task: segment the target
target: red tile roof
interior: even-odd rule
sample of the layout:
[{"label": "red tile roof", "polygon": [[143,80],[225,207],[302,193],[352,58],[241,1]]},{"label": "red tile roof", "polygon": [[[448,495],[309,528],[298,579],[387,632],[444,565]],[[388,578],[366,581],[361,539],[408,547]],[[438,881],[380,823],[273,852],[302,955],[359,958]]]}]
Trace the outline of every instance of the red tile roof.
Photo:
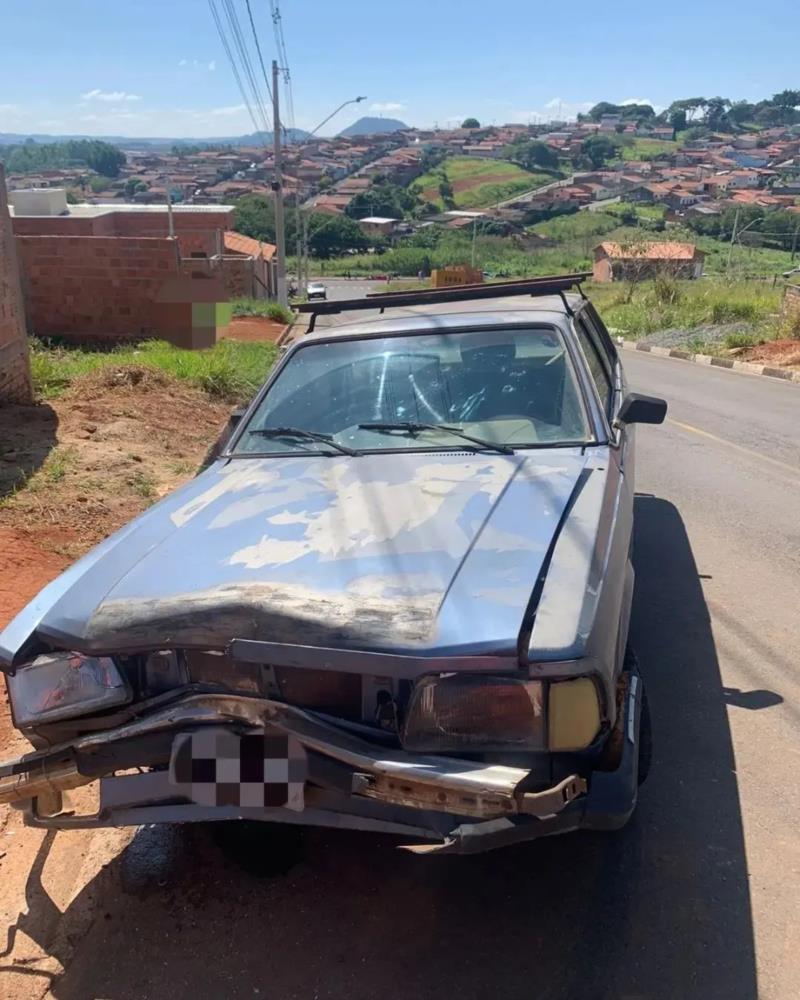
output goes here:
[{"label": "red tile roof", "polygon": [[243,254],[254,257],[262,257],[266,260],[270,260],[276,252],[276,246],[258,241],[240,234],[234,231],[224,231],[224,246],[225,250]]},{"label": "red tile roof", "polygon": [[602,242],[594,249],[601,250],[609,257],[617,259],[670,260],[693,260],[698,252],[695,244],[674,242],[654,242],[638,244],[633,248],[629,248],[614,242]]}]

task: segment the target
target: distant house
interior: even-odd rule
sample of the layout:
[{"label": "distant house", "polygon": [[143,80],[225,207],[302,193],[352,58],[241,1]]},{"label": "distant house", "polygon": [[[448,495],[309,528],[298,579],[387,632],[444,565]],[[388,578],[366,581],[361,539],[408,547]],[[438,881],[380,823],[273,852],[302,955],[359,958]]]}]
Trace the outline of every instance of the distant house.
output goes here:
[{"label": "distant house", "polygon": [[358,220],[359,227],[365,235],[373,237],[388,237],[393,234],[400,220],[388,217],[370,216]]},{"label": "distant house", "polygon": [[672,242],[646,242],[627,245],[606,241],[595,247],[594,254],[593,277],[595,281],[604,282],[623,280],[639,281],[665,274],[675,278],[694,279],[702,277],[705,254],[693,244]]}]

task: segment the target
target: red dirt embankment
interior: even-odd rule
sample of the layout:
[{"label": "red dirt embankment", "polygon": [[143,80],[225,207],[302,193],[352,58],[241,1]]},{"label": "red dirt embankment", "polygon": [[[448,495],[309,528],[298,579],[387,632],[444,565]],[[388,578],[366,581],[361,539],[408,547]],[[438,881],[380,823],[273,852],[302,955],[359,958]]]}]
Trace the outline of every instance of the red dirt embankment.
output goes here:
[{"label": "red dirt embankment", "polygon": [[[231,407],[159,372],[130,366],[105,369],[81,379],[63,397],[31,406],[0,406],[0,629],[50,580],[88,549],[195,473],[207,450],[226,422]],[[27,747],[11,726],[4,685],[0,684],[0,760]]]}]

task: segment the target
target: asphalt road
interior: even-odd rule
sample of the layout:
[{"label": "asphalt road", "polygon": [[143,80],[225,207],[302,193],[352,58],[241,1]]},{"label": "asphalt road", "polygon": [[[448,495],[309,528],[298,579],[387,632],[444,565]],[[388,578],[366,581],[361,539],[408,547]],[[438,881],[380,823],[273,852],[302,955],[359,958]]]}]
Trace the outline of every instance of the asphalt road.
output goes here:
[{"label": "asphalt road", "polygon": [[[665,396],[671,408],[665,426],[637,430],[636,594],[632,629],[649,692],[655,735],[655,758],[635,819],[615,835],[573,835],[472,858],[419,858],[397,851],[393,839],[317,830],[278,844],[269,833],[254,846],[241,832],[225,846],[206,828],[145,829],[66,905],[59,926],[74,937],[75,955],[50,990],[58,1000],[222,997],[241,998],[490,998],[566,1000],[787,1000],[800,990],[800,781],[800,680],[800,386],[627,352],[623,355],[633,389]],[[35,937],[53,919],[52,906],[31,890],[25,932]],[[254,861],[272,857],[287,870],[253,872]]]}]

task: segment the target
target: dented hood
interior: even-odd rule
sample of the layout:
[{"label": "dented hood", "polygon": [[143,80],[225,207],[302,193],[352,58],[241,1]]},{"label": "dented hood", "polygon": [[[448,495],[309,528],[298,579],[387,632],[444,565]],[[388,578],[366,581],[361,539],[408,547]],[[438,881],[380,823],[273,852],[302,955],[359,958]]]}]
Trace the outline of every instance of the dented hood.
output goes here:
[{"label": "dented hood", "polygon": [[86,652],[108,652],[176,646],[222,648],[234,639],[259,639],[272,642],[421,654],[515,656],[522,619],[552,540],[585,465],[585,457],[575,448],[514,454],[398,453],[360,456],[256,458],[221,461],[106,540],[41,592],[0,635],[0,660],[9,666],[33,636]]}]

